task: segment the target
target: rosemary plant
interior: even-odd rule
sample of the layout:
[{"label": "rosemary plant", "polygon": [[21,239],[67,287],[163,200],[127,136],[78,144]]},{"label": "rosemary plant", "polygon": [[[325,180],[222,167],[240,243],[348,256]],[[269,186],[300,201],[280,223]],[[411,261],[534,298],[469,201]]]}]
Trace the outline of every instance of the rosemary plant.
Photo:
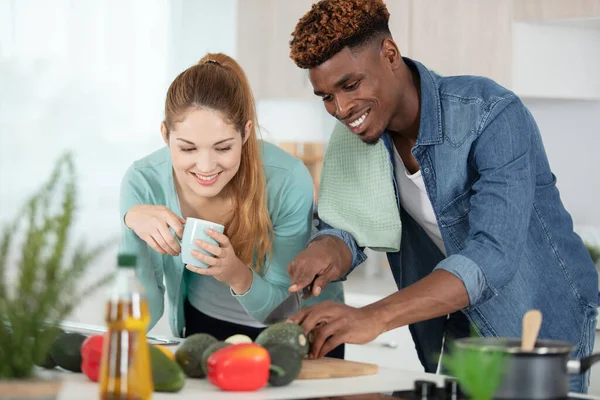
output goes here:
[{"label": "rosemary plant", "polygon": [[3,228],[0,240],[0,379],[26,379],[35,376],[35,364],[44,359],[59,330],[52,325],[59,323],[72,312],[84,293],[86,294],[110,280],[111,276],[106,276],[86,288],[81,288],[80,280],[89,265],[106,249],[107,245],[89,248],[82,241],[72,251],[68,251],[70,235],[76,204],[76,191],[74,167],[71,154],[67,153],[58,159],[49,180],[35,194],[30,197],[16,217]]}]

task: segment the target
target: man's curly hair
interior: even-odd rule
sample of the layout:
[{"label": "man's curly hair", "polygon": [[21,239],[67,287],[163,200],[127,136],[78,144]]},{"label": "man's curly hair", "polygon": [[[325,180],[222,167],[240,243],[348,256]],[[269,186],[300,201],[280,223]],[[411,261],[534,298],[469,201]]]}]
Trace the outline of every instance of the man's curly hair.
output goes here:
[{"label": "man's curly hair", "polygon": [[382,34],[391,35],[388,24],[390,14],[382,0],[322,0],[312,6],[311,10],[299,20],[292,35],[290,56],[298,67],[307,69],[318,66],[332,57],[345,47],[355,48],[363,45]]}]

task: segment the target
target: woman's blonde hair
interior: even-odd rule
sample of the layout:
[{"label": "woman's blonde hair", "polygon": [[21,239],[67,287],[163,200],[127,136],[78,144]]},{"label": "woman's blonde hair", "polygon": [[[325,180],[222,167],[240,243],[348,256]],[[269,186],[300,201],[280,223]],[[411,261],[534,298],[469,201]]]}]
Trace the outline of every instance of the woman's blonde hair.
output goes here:
[{"label": "woman's blonde hair", "polygon": [[[172,129],[173,124],[181,120],[190,108],[210,109],[222,113],[230,124],[236,128],[245,140],[242,151],[239,170],[224,189],[232,194],[234,211],[232,219],[225,227],[225,233],[229,238],[240,260],[247,265],[251,265],[257,272],[264,266],[273,238],[273,228],[267,207],[266,185],[257,136],[257,123],[255,101],[247,78],[240,65],[233,58],[221,53],[212,54],[208,53],[198,63],[179,74],[168,89],[165,107],[165,122],[168,132]],[[248,121],[252,121],[252,127],[246,139],[245,127]]]}]

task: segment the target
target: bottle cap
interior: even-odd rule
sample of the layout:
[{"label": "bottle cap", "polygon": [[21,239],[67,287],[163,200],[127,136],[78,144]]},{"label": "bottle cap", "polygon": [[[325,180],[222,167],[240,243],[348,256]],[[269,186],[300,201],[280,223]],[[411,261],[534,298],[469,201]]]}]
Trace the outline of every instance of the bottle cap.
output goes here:
[{"label": "bottle cap", "polygon": [[121,268],[134,268],[136,265],[137,258],[135,254],[125,253],[123,253],[118,255],[118,267]]}]

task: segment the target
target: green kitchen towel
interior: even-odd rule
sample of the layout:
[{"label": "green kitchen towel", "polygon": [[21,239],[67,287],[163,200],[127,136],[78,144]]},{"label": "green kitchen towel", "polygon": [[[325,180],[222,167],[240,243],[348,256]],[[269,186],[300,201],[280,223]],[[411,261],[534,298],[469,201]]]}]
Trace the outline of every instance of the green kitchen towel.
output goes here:
[{"label": "green kitchen towel", "polygon": [[400,251],[401,223],[393,181],[393,170],[388,151],[381,139],[375,144],[366,144],[339,122],[337,122],[326,150],[321,177],[318,204],[319,217],[325,222],[335,228],[346,231],[352,235],[360,247],[368,247],[376,251],[389,252]]}]

